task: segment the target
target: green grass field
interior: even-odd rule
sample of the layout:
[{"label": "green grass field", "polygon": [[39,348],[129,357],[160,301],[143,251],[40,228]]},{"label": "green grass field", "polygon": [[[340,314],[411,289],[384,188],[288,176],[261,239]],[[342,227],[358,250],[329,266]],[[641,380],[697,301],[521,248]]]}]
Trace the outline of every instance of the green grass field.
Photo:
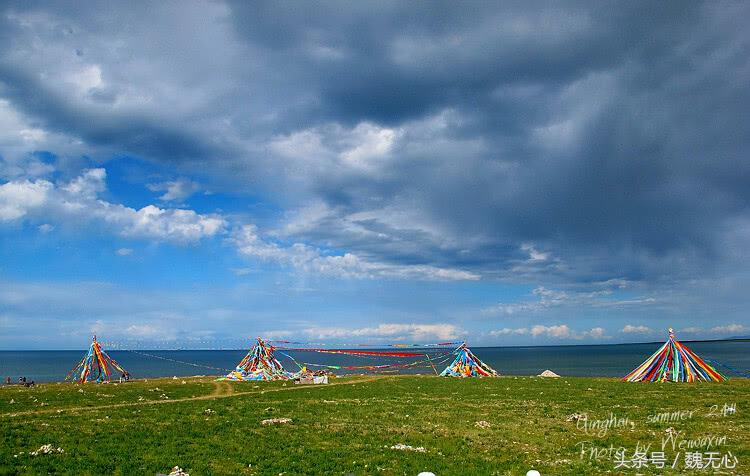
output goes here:
[{"label": "green grass field", "polygon": [[[464,380],[422,376],[362,376],[333,379],[330,385],[301,386],[290,383],[215,382],[210,378],[162,379],[103,385],[48,384],[29,389],[12,386],[0,387],[0,474],[118,474],[151,475],[168,472],[176,464],[192,476],[219,474],[415,474],[427,470],[439,475],[482,474],[523,475],[533,467],[543,475],[580,474],[750,474],[750,421],[747,410],[750,381],[738,378],[721,384],[631,384],[605,378],[570,378],[550,379],[515,377]],[[635,449],[649,445],[647,454],[662,450],[662,442],[673,433],[664,450],[667,467],[618,468],[613,448],[624,448],[627,461]],[[736,468],[685,470],[684,452],[714,452]],[[29,453],[48,443],[65,453],[33,456]],[[262,419],[291,417],[292,423],[263,426]],[[596,421],[610,418],[610,413],[620,420],[615,428]],[[656,421],[654,416],[665,413],[679,421]],[[567,420],[575,414],[587,414],[588,421]],[[424,451],[391,449],[401,443]],[[678,453],[676,469],[670,469]]]}]

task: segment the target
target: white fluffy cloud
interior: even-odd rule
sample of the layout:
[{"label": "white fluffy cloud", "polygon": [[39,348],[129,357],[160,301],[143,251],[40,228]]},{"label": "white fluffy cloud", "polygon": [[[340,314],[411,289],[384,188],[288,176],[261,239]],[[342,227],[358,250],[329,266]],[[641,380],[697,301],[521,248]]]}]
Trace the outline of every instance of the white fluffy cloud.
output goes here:
[{"label": "white fluffy cloud", "polygon": [[547,261],[550,257],[550,253],[542,252],[537,249],[533,245],[528,243],[521,244],[521,250],[527,252],[529,255],[529,261],[536,262],[540,262]]},{"label": "white fluffy cloud", "polygon": [[199,184],[186,178],[179,178],[178,180],[162,182],[148,185],[149,190],[157,192],[161,191],[165,192],[158,199],[162,201],[180,201],[185,199],[198,192],[201,188]]},{"label": "white fluffy cloud", "polygon": [[270,149],[281,156],[295,161],[299,161],[298,166],[307,169],[314,163],[317,167],[326,166],[350,167],[355,170],[371,170],[378,162],[388,157],[396,141],[403,134],[401,130],[382,127],[369,122],[363,122],[352,128],[346,128],[337,124],[333,124],[297,131],[290,134],[276,137],[271,142]]},{"label": "white fluffy cloud", "polygon": [[543,337],[555,339],[570,339],[579,340],[588,338],[596,340],[610,338],[606,334],[606,330],[601,327],[595,327],[585,331],[580,332],[572,329],[566,324],[560,324],[551,326],[539,325],[535,325],[530,327],[512,328],[506,328],[490,331],[489,335],[495,337],[513,335],[529,335],[533,337]]},{"label": "white fluffy cloud", "polygon": [[180,209],[163,209],[153,205],[148,205],[138,210],[118,205],[117,213],[111,215],[108,221],[123,224],[121,234],[125,236],[153,238],[182,242],[193,242],[220,233],[225,225],[225,219],[215,215],[201,215],[192,210]]},{"label": "white fluffy cloud", "polygon": [[647,326],[639,325],[633,326],[635,325],[626,324],[621,330],[622,333],[636,333],[645,334],[653,332],[653,330]]},{"label": "white fluffy cloud", "polygon": [[691,326],[683,328],[674,328],[678,338],[682,334],[689,334],[701,336],[710,336],[725,337],[729,334],[739,334],[749,332],[750,328],[744,325],[736,323],[715,326],[710,328],[705,328],[698,326]]},{"label": "white fluffy cloud", "polygon": [[54,185],[46,180],[33,181],[25,180],[24,181],[10,182],[0,185],[0,221],[10,221],[19,219],[27,215],[30,210],[35,210],[40,208],[48,202],[50,194],[54,189]]},{"label": "white fluffy cloud", "polygon": [[106,190],[106,171],[102,168],[96,168],[83,171],[81,175],[60,188],[74,197],[79,197],[82,199],[93,199],[100,193]]},{"label": "white fluffy cloud", "polygon": [[489,315],[508,315],[538,313],[547,310],[564,306],[617,308],[650,305],[657,302],[656,298],[644,297],[621,299],[615,299],[613,295],[618,285],[614,280],[612,284],[605,284],[605,289],[596,290],[591,292],[569,292],[551,289],[540,286],[531,291],[535,299],[509,303],[499,303],[493,306],[483,309],[483,313]]},{"label": "white fluffy cloud", "polygon": [[402,338],[420,340],[434,338],[442,340],[452,340],[466,334],[462,329],[452,324],[381,324],[374,327],[354,328],[332,327],[316,327],[305,329],[304,333],[310,337],[318,339],[337,339],[353,337],[380,338]]},{"label": "white fluffy cloud", "polygon": [[525,335],[529,333],[529,328],[510,328],[506,327],[501,329],[490,331],[490,336],[497,336],[514,335],[512,334],[519,335]]},{"label": "white fluffy cloud", "polygon": [[602,339],[607,338],[605,329],[601,327],[594,327],[585,333],[585,334],[594,339]]},{"label": "white fluffy cloud", "polygon": [[443,281],[479,280],[479,275],[458,269],[444,268],[427,265],[404,265],[376,262],[361,258],[351,253],[340,255],[325,255],[317,248],[301,243],[284,246],[265,240],[259,235],[257,227],[253,225],[245,225],[233,233],[232,241],[242,255],[290,266],[301,271],[335,277],[358,278],[371,278],[421,279]]},{"label": "white fluffy cloud", "polygon": [[[50,226],[47,222],[76,220],[104,224],[119,236],[160,240],[182,243],[194,242],[223,232],[229,223],[220,215],[203,215],[189,209],[167,208],[149,205],[136,209],[97,198],[106,188],[106,171],[102,168],[86,169],[77,177],[65,183],[56,183],[43,179],[27,179],[10,181],[0,185],[0,222],[11,222],[23,219],[40,222]],[[480,275],[463,270],[419,264],[407,265],[378,262],[350,253],[329,256],[317,248],[303,243],[296,243],[286,246],[264,239],[255,225],[243,225],[236,229],[231,240],[241,255],[277,263],[304,272],[344,278],[419,279],[441,281],[464,281],[478,280]],[[170,182],[163,199],[177,199],[187,188]],[[43,230],[52,230],[45,226]]]},{"label": "white fluffy cloud", "polygon": [[194,242],[217,234],[223,231],[226,224],[225,220],[217,215],[203,215],[187,209],[163,209],[153,205],[148,205],[140,209],[136,209],[98,199],[97,195],[106,189],[106,171],[100,168],[84,170],[80,176],[64,184],[57,184],[44,179],[11,181],[0,185],[0,221],[8,222],[23,219],[46,221],[62,220],[66,222],[72,220],[91,221],[106,224],[116,233],[122,236],[180,242]]},{"label": "white fluffy cloud", "polygon": [[36,121],[29,118],[13,107],[9,101],[0,96],[0,178],[8,180],[48,176],[55,168],[34,156],[33,152],[43,150],[54,150],[57,154],[66,155],[92,155],[92,148],[84,146],[81,141],[67,136],[46,130]]},{"label": "white fluffy cloud", "polygon": [[532,327],[530,332],[532,336],[536,337],[539,336],[545,336],[559,338],[567,338],[571,336],[572,332],[570,328],[566,325],[556,325],[550,326],[536,325]]},{"label": "white fluffy cloud", "polygon": [[717,326],[710,329],[710,332],[719,334],[723,334],[738,333],[746,331],[748,329],[744,325],[738,324],[730,324],[722,326]]},{"label": "white fluffy cloud", "polygon": [[[115,346],[141,340],[150,341],[157,340],[162,341],[174,341],[181,330],[174,321],[183,320],[184,316],[173,314],[155,312],[136,317],[134,321],[124,321],[116,322],[111,319],[98,319],[89,325],[88,331],[100,337],[114,338],[118,339],[108,342],[107,346]],[[138,319],[146,319],[144,322]]]}]

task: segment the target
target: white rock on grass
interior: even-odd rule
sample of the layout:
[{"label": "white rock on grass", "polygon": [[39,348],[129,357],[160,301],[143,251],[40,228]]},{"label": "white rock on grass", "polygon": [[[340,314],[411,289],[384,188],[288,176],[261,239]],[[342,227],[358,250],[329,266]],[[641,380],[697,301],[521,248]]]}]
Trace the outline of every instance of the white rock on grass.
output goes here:
[{"label": "white rock on grass", "polygon": [[35,451],[28,453],[32,456],[45,455],[58,453],[59,454],[65,453],[63,449],[59,447],[55,448],[50,444],[45,444]]},{"label": "white rock on grass", "polygon": [[266,419],[261,421],[262,425],[266,426],[276,424],[282,424],[291,423],[293,419],[289,418],[274,418],[270,419]]},{"label": "white rock on grass", "polygon": [[189,476],[189,473],[184,472],[179,466],[175,466],[169,474],[168,476]]},{"label": "white rock on grass", "polygon": [[587,420],[587,414],[585,413],[580,413],[582,414],[577,413],[573,413],[567,417],[566,421],[570,422],[571,421],[577,421],[581,420],[583,421]]},{"label": "white rock on grass", "polygon": [[390,449],[392,449],[404,451],[413,451],[422,453],[426,453],[428,451],[423,447],[412,447],[412,446],[399,443],[390,447]]}]

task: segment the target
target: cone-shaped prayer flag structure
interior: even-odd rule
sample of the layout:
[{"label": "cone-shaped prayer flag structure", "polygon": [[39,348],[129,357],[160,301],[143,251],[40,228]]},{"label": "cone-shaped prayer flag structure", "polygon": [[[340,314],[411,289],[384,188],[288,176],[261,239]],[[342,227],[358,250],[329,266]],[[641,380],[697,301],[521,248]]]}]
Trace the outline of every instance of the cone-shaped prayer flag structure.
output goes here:
[{"label": "cone-shaped prayer flag structure", "polygon": [[725,381],[725,377],[684,345],[675,339],[673,329],[669,328],[669,340],[643,363],[622,379],[630,382],[655,381],[689,382],[698,381]]},{"label": "cone-shaped prayer flag structure", "polygon": [[80,383],[85,383],[88,381],[95,381],[98,383],[110,381],[112,372],[117,371],[124,377],[129,378],[129,373],[124,369],[102,349],[94,335],[92,342],[88,351],[84,357],[66,376],[66,380],[72,379]]},{"label": "cone-shaped prayer flag structure", "polygon": [[290,374],[284,370],[283,366],[274,356],[275,349],[272,345],[266,344],[259,336],[256,344],[238,364],[235,370],[219,380],[245,381],[250,380],[286,380],[290,379]]},{"label": "cone-shaped prayer flag structure", "polygon": [[466,345],[466,343],[462,343],[454,352],[456,356],[452,363],[444,369],[440,376],[457,377],[492,377],[498,375],[496,371],[476,357]]}]

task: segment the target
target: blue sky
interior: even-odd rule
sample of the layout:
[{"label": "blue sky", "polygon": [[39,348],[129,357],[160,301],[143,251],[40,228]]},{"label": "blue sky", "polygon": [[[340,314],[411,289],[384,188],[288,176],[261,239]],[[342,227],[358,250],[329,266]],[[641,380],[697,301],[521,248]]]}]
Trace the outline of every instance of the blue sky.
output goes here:
[{"label": "blue sky", "polygon": [[95,332],[105,341],[144,347],[242,348],[252,336],[345,344],[466,340],[475,345],[591,344],[661,340],[672,325],[683,340],[749,335],[748,306],[750,223],[750,119],[748,5],[733,3],[558,3],[454,4],[449,2],[301,3],[220,2],[101,4],[6,2],[0,9],[0,349],[81,348]]}]

